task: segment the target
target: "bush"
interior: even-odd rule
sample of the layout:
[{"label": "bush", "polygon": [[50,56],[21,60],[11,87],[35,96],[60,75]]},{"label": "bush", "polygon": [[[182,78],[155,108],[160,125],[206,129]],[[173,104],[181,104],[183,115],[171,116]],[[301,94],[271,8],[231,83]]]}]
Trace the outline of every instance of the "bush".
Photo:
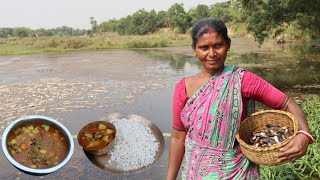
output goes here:
[{"label": "bush", "polygon": [[94,43],[88,39],[80,38],[76,38],[68,37],[70,38],[66,38],[63,40],[62,47],[65,49],[78,49],[86,47]]},{"label": "bush", "polygon": [[43,38],[34,38],[34,41],[29,40],[29,42],[32,42],[32,44],[26,44],[29,45],[33,45],[34,47],[41,48],[54,48],[73,49],[78,49],[86,47],[92,44],[93,42],[89,38],[73,37],[48,37],[50,38],[45,37]]},{"label": "bush", "polygon": [[168,46],[168,42],[165,40],[157,40],[149,39],[151,40],[133,41],[129,42],[125,45],[127,45],[127,48],[147,48],[160,47],[164,47]]}]

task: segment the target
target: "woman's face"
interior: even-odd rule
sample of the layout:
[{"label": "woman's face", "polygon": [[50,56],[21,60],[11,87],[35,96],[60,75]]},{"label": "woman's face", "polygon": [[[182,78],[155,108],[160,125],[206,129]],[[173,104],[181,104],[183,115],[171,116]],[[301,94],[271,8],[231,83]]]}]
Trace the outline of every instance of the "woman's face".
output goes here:
[{"label": "woman's face", "polygon": [[212,72],[214,73],[220,70],[224,67],[224,63],[227,55],[227,52],[229,48],[226,42],[221,34],[217,34],[216,32],[210,32],[204,34],[200,37],[198,39],[195,46],[194,51],[197,57],[198,57],[204,68],[207,72]]}]

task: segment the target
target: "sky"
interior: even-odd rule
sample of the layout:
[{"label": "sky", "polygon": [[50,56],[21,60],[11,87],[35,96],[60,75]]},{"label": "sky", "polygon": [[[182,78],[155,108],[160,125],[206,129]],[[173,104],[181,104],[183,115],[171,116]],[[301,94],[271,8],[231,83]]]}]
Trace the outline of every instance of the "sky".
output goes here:
[{"label": "sky", "polygon": [[43,28],[47,29],[65,26],[82,29],[88,29],[91,27],[89,18],[93,16],[98,23],[114,18],[118,19],[132,14],[138,10],[143,8],[148,11],[153,9],[157,12],[163,10],[167,11],[174,3],[183,3],[186,11],[191,8],[193,8],[200,4],[211,5],[217,2],[222,2],[227,0],[0,0],[0,27],[27,27],[33,29]]}]

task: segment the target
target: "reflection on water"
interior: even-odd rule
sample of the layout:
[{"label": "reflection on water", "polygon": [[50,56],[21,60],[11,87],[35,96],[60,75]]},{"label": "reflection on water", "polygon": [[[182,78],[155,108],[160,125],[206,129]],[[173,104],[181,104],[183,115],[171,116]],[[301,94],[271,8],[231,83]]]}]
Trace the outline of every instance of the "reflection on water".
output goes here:
[{"label": "reflection on water", "polygon": [[303,55],[310,56],[316,55],[314,56],[319,56],[320,52],[320,46],[318,42],[312,42],[308,44],[300,44],[299,46],[291,45],[287,48],[289,49],[288,52],[290,52],[294,54],[294,55],[305,56]]},{"label": "reflection on water", "polygon": [[183,71],[184,69],[184,74],[188,75],[189,74],[193,75],[194,74],[195,74],[199,72],[200,64],[201,63],[193,63],[189,61],[186,61],[184,65]]},{"label": "reflection on water", "polygon": [[185,72],[185,66],[186,63],[191,64],[188,66],[192,66],[196,69],[198,69],[200,67],[200,63],[194,59],[191,58],[182,54],[172,53],[166,51],[158,50],[138,50],[138,52],[151,56],[154,59],[163,61],[167,61],[168,63],[176,72],[181,73]]},{"label": "reflection on water", "polygon": [[145,54],[152,57],[154,59],[163,61],[167,61],[171,68],[177,72],[178,74],[182,74],[185,76],[187,76],[195,74],[201,69],[201,65],[199,61],[194,57],[191,57],[186,55],[168,52],[169,51],[155,50],[139,50],[138,52]]},{"label": "reflection on water", "polygon": [[[226,64],[238,65],[260,76],[275,86],[283,91],[295,93],[312,94],[320,94],[320,73],[318,73],[320,66],[320,44],[311,43],[311,44],[300,46],[293,45],[281,46],[273,50],[267,49],[263,49],[247,51],[240,54],[232,53],[228,57]],[[139,51],[157,59],[164,61],[168,61],[168,63],[176,72],[185,76],[196,74],[202,67],[196,57],[191,57],[187,55],[171,53],[172,52],[157,50],[141,50]],[[233,50],[237,52],[237,48]]]},{"label": "reflection on water", "polygon": [[320,46],[315,44],[308,44],[310,45],[298,46],[281,46],[281,50],[260,52],[251,52],[245,53],[235,57],[231,57],[232,64],[237,64],[264,78],[266,80],[278,88],[284,91],[289,92],[309,94],[320,94],[320,75],[317,71],[319,70],[320,66]]},{"label": "reflection on water", "polygon": [[[283,90],[293,90],[297,85],[306,87],[303,93],[319,93],[319,87],[315,89],[316,88],[308,88],[308,86],[316,87],[320,81],[320,74],[316,72],[320,69],[320,61],[309,61],[305,59],[297,60],[299,59],[289,59],[289,61],[281,63],[277,63],[269,65],[264,66],[260,66],[248,67],[248,69],[262,77],[266,80],[270,82],[277,87]],[[277,60],[282,60],[280,59],[274,59]]]}]

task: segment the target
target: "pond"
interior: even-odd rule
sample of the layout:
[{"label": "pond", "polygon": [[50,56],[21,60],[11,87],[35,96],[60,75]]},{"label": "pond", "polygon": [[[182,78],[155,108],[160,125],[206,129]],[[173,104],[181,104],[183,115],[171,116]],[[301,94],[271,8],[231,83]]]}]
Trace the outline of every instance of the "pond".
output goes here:
[{"label": "pond", "polygon": [[[118,50],[75,52],[63,54],[48,54],[5,56],[0,56],[0,93],[1,101],[0,110],[1,114],[0,129],[1,135],[6,126],[15,119],[25,115],[36,114],[49,116],[60,121],[70,130],[73,135],[77,135],[80,129],[88,123],[106,115],[117,112],[140,115],[148,119],[158,126],[163,133],[171,133],[171,120],[172,114],[171,109],[174,86],[179,79],[197,73],[202,67],[194,55],[190,47],[171,47],[167,48],[128,50]],[[281,90],[300,100],[308,96],[320,96],[320,74],[316,71],[320,70],[320,45],[314,43],[299,45],[276,45],[272,43],[268,43],[260,47],[250,39],[233,39],[232,46],[226,63],[238,65],[262,77]],[[42,177],[48,179],[161,179],[165,179],[167,167],[169,138],[165,137],[165,150],[159,162],[150,169],[140,173],[128,175],[118,175],[106,172],[92,164],[87,158],[76,141],[74,154],[70,162],[59,171]],[[0,152],[0,179],[34,179],[35,177],[21,172],[13,167]]]}]

